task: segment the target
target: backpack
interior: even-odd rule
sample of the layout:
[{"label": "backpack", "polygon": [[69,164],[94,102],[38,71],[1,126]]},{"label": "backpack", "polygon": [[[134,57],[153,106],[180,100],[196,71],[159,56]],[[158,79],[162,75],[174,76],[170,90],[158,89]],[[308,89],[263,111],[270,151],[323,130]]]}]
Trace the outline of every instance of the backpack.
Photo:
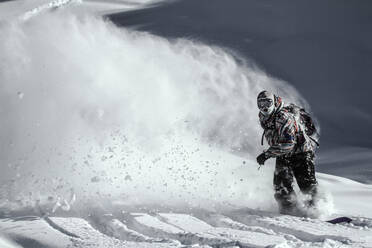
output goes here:
[{"label": "backpack", "polygon": [[303,127],[304,131],[309,138],[316,143],[319,148],[319,144],[315,137],[316,137],[318,133],[314,122],[311,116],[305,109],[298,106],[294,104],[290,104],[282,108],[289,112],[293,114],[297,123]]}]

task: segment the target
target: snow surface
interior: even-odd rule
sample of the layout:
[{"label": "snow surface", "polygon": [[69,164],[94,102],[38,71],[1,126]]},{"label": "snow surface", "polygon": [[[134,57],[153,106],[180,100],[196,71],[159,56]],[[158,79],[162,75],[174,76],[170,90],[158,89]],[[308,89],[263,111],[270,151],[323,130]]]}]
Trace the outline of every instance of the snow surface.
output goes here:
[{"label": "snow surface", "polygon": [[[353,216],[353,222],[349,224],[339,224],[333,225],[318,219],[288,216],[267,212],[248,209],[237,209],[218,213],[200,210],[195,210],[187,213],[149,212],[123,212],[119,214],[93,214],[85,219],[73,217],[44,217],[28,216],[13,218],[6,218],[0,219],[0,230],[3,235],[24,247],[37,247],[41,248],[48,247],[110,247],[372,247],[372,218],[360,217]],[[355,189],[359,187],[354,185]]]},{"label": "snow surface", "polygon": [[[148,1],[25,1],[19,0],[0,3],[0,61],[2,89],[0,101],[4,115],[1,132],[1,161],[5,168],[2,172],[0,232],[5,236],[0,241],[3,247],[197,247],[372,247],[372,186],[339,177],[318,173],[322,196],[318,204],[319,209],[307,213],[315,219],[279,215],[273,197],[272,182],[273,160],[258,171],[254,159],[259,151],[260,129],[258,124],[255,96],[264,87],[280,93],[286,100],[308,106],[297,91],[287,83],[271,77],[246,61],[236,61],[233,51],[187,39],[170,40],[146,33],[120,28],[102,19],[100,15],[125,10],[143,8]],[[346,214],[354,220],[351,224],[332,225],[323,220]],[[324,164],[340,164],[327,154],[323,154],[318,161]],[[342,161],[359,162],[355,157],[347,155],[346,150]],[[370,150],[360,151],[363,158],[370,162]]]}]

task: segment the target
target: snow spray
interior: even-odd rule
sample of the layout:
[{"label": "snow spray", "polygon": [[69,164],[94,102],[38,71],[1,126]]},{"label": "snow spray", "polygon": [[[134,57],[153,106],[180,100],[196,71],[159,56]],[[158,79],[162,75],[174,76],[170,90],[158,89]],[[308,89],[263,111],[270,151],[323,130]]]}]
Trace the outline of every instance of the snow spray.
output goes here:
[{"label": "snow spray", "polygon": [[169,40],[151,34],[118,27],[100,17],[74,15],[67,10],[43,14],[24,22],[9,22],[0,24],[0,105],[1,117],[0,128],[2,173],[1,178],[2,185],[1,196],[5,201],[21,207],[31,205],[36,201],[67,202],[64,198],[72,198],[83,206],[86,201],[103,201],[108,199],[126,204],[143,204],[183,205],[209,208],[221,204],[266,209],[274,207],[272,184],[273,167],[269,164],[258,172],[255,158],[262,149],[259,144],[262,131],[258,122],[256,102],[257,93],[266,88],[292,102],[304,105],[295,89],[286,83],[268,76],[251,63],[236,59],[235,53],[221,48],[186,39]]}]

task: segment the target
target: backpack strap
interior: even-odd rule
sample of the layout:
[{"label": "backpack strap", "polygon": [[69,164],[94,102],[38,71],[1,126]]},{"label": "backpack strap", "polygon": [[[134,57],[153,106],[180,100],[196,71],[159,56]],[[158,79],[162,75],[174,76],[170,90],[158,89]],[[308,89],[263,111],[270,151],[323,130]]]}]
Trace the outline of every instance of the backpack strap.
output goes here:
[{"label": "backpack strap", "polygon": [[317,145],[318,149],[320,146],[319,142],[315,140],[315,139],[310,136],[307,136]]}]

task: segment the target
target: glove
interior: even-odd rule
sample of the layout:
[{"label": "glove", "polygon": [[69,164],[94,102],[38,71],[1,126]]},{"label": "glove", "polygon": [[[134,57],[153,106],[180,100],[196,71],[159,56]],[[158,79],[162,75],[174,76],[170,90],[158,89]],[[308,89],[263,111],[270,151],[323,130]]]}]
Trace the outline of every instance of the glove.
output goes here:
[{"label": "glove", "polygon": [[261,153],[256,159],[257,159],[257,163],[260,165],[264,165],[265,161],[269,158],[266,154],[265,152]]}]

